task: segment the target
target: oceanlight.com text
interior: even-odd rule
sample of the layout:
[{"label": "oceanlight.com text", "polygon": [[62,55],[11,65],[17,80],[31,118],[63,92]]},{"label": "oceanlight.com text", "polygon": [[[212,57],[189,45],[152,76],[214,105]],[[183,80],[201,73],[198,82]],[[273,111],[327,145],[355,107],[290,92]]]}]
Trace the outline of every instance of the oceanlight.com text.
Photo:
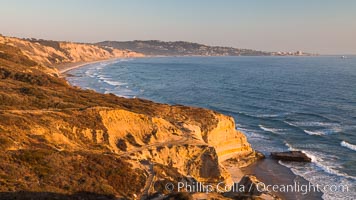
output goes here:
[{"label": "oceanlight.com text", "polygon": [[277,184],[273,185],[260,182],[256,184],[251,184],[247,186],[236,183],[229,185],[223,182],[211,184],[210,183],[190,182],[179,182],[175,184],[171,183],[167,183],[165,187],[166,191],[173,191],[195,193],[195,192],[206,193],[210,193],[214,192],[221,193],[229,192],[248,193],[252,192],[256,190],[261,193],[266,192],[289,193],[289,192],[296,193],[300,193],[304,195],[313,192],[326,192],[324,191],[333,192],[349,192],[349,185],[324,185],[314,184],[316,185],[310,183],[306,184],[301,184],[298,182],[294,182],[294,184]]},{"label": "oceanlight.com text", "polygon": [[315,185],[310,183],[306,184],[301,184],[298,182],[294,182],[294,184],[285,184],[287,185],[281,184],[274,184],[276,185],[266,184],[262,182],[261,182],[256,185],[257,190],[260,192],[266,191],[271,192],[275,192],[284,193],[291,192],[300,193],[304,195],[311,192],[321,192],[325,191],[332,192],[346,192],[350,191],[348,185],[323,185],[315,184]]}]

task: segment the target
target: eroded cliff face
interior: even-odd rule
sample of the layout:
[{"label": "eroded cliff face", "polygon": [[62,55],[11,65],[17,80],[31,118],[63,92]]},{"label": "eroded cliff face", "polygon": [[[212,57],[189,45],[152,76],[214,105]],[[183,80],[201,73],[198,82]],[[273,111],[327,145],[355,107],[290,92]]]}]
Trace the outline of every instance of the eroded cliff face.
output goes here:
[{"label": "eroded cliff face", "polygon": [[63,42],[40,40],[26,40],[17,38],[1,36],[0,34],[0,44],[2,44],[15,47],[20,49],[22,53],[30,59],[34,61],[38,64],[46,66],[51,66],[59,64],[77,62],[86,62],[90,61],[103,60],[113,58],[140,57],[143,57],[143,54],[130,51],[126,50],[122,50],[116,49],[109,47],[106,48],[88,44],[84,44],[68,42]]},{"label": "eroded cliff face", "polygon": [[[69,182],[71,178],[64,172],[58,177],[55,173],[60,166],[52,165],[50,160],[53,159],[53,153],[62,155],[55,162],[69,162],[67,156],[74,157],[84,154],[92,154],[100,157],[100,159],[105,159],[109,156],[113,159],[124,159],[132,169],[142,170],[142,172],[131,175],[127,172],[128,176],[140,177],[141,185],[133,182],[135,190],[131,193],[139,195],[147,182],[152,181],[151,185],[163,180],[170,181],[179,181],[178,177],[192,177],[195,181],[212,183],[224,181],[228,184],[232,181],[229,174],[221,164],[225,159],[224,155],[220,156],[218,149],[231,149],[229,156],[241,157],[252,152],[252,150],[246,140],[242,134],[236,131],[216,126],[225,122],[220,120],[226,119],[231,122],[229,117],[224,117],[217,113],[211,113],[214,117],[209,128],[214,131],[205,130],[198,121],[184,111],[187,107],[183,107],[180,112],[178,107],[174,111],[185,116],[188,120],[175,125],[165,113],[160,113],[157,118],[153,113],[137,113],[119,108],[95,107],[82,110],[78,109],[50,110],[10,110],[1,112],[1,118],[6,120],[0,122],[0,129],[2,133],[2,138],[7,138],[3,151],[8,153],[9,166],[15,166],[12,162],[25,163],[21,168],[23,172],[28,175],[28,179],[32,181],[29,186],[25,180],[19,180],[12,183],[7,182],[1,187],[2,191],[10,187],[16,190],[31,190],[35,188],[46,191],[56,188],[57,193],[68,192],[64,188],[71,184],[55,186],[49,180],[54,177]],[[201,133],[205,131],[207,136],[215,137],[224,136],[226,132],[232,133],[241,140],[236,145],[222,146],[218,145],[225,143],[210,144],[202,139]],[[149,180],[149,167],[157,165],[175,169],[176,173],[172,175],[168,174],[159,179]],[[6,168],[14,173],[2,172],[4,180],[11,178],[16,180],[15,168]],[[50,171],[41,172],[33,171],[41,162],[36,159],[42,160]],[[25,153],[34,149],[47,152],[39,157],[31,158],[36,153]],[[152,104],[158,111],[165,110],[166,105]],[[150,193],[161,192],[165,194],[165,190],[150,188]],[[119,195],[120,188],[113,188],[109,193]],[[82,187],[70,187],[69,192],[75,192]],[[212,112],[202,109],[192,109],[197,112]],[[96,192],[104,192],[99,188],[89,190]],[[82,175],[73,181],[78,181],[82,178],[87,176]],[[110,187],[114,187],[109,183],[101,183]],[[236,149],[243,145],[246,149]],[[71,169],[70,164],[64,167]],[[104,171],[109,169],[102,166]],[[43,189],[40,185],[46,185]],[[20,181],[23,184],[17,185]]]},{"label": "eroded cliff face", "polygon": [[[71,151],[94,150],[93,146],[103,148],[102,152],[111,153],[123,157],[128,157],[134,165],[136,162],[147,161],[176,168],[181,175],[191,176],[200,181],[223,181],[230,176],[220,164],[225,160],[232,157],[243,157],[253,152],[244,135],[234,129],[232,118],[216,113],[211,113],[213,117],[210,130],[204,130],[200,123],[194,120],[187,114],[187,120],[177,124],[162,113],[156,116],[151,113],[137,113],[118,108],[94,107],[83,111],[67,109],[59,110],[8,110],[2,116],[16,120],[25,120],[18,125],[14,124],[6,124],[6,120],[0,123],[0,129],[8,133],[14,132],[23,133],[17,140],[22,140],[8,146],[5,150],[15,150],[32,147],[26,138],[42,138],[48,146],[59,151]],[[86,125],[82,123],[80,117],[95,119],[95,121],[88,121]],[[226,141],[226,137],[236,139],[233,143],[219,141]],[[205,141],[202,135],[205,131],[205,137],[217,139]],[[198,112],[211,112],[201,109],[193,108]],[[231,124],[227,127],[220,127],[219,124]],[[161,105],[156,104],[157,110],[161,109]],[[176,110],[177,114],[182,111]],[[227,134],[232,136],[224,136]]]},{"label": "eroded cliff face", "polygon": [[94,46],[68,43],[58,43],[63,52],[48,46],[14,38],[5,38],[0,36],[0,156],[0,192],[24,191],[33,192],[52,192],[60,194],[71,194],[81,191],[91,192],[97,194],[106,194],[130,199],[146,196],[156,192],[167,193],[163,183],[190,180],[206,182],[232,182],[230,175],[222,165],[225,160],[231,158],[243,158],[254,153],[242,132],[236,131],[233,118],[206,109],[175,105],[159,104],[146,100],[121,98],[111,94],[99,94],[93,91],[79,89],[68,85],[63,79],[48,75],[52,69],[41,65],[49,63],[92,59],[91,56],[103,58],[110,56],[133,56],[128,52],[114,50],[110,52]]},{"label": "eroded cliff face", "polygon": [[[121,155],[128,155],[135,160],[147,160],[153,163],[157,163],[176,168],[182,174],[186,176],[191,176],[200,181],[206,181],[229,180],[230,176],[221,165],[220,163],[231,157],[242,157],[254,153],[244,135],[240,132],[235,130],[235,125],[233,119],[218,113],[211,112],[211,121],[206,123],[211,124],[209,128],[202,127],[200,123],[188,116],[182,121],[176,123],[175,119],[168,119],[162,113],[157,116],[150,116],[139,114],[124,110],[105,110],[99,112],[104,125],[108,131],[108,139],[111,149],[115,152]],[[202,111],[196,108],[197,113]],[[176,111],[178,116],[181,111]]]}]

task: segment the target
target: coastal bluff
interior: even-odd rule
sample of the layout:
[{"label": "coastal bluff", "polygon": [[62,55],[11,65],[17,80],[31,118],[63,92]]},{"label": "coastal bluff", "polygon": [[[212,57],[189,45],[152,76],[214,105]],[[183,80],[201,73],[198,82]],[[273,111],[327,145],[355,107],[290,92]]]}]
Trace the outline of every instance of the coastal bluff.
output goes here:
[{"label": "coastal bluff", "polygon": [[[117,58],[140,57],[144,57],[144,54],[139,53],[127,50],[123,50],[110,47],[100,47],[95,45],[62,41],[42,40],[32,39],[23,39],[12,37],[7,37],[0,35],[0,44],[17,49],[21,52],[21,54],[32,61],[36,62],[37,65],[42,66],[46,66],[41,70],[49,70],[48,73],[58,73],[54,70],[47,66],[54,66],[66,64],[71,63],[88,62],[102,60],[112,59]],[[10,60],[12,58],[6,57]]]},{"label": "coastal bluff", "polygon": [[[123,57],[142,57],[144,54],[118,49],[107,49],[93,45],[64,42],[29,40],[0,36],[0,159],[0,198],[34,198],[38,199],[52,197],[64,199],[88,198],[113,199],[146,199],[153,195],[166,195],[170,193],[165,186],[169,183],[177,184],[177,182],[232,183],[231,174],[222,163],[230,159],[256,159],[256,153],[251,147],[243,133],[235,129],[235,123],[233,118],[208,109],[176,105],[161,104],[139,98],[129,99],[116,96],[112,94],[101,94],[91,90],[85,90],[69,85],[65,79],[59,77],[57,69],[51,66],[67,63],[84,62]],[[221,194],[212,194],[222,198]]]}]

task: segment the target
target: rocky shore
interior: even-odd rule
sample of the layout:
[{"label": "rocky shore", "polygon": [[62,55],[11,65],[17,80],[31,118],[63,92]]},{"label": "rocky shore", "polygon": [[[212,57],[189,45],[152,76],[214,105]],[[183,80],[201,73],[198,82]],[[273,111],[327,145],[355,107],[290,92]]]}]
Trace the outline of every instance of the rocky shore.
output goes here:
[{"label": "rocky shore", "polygon": [[[200,197],[224,199],[245,198],[279,199],[275,195],[254,189],[250,191],[231,192],[227,191],[215,191],[222,186],[238,183],[247,187],[260,182],[253,176],[247,176],[240,171],[241,167],[248,165],[263,157],[252,149],[243,133],[236,130],[233,118],[207,109],[175,105],[160,104],[142,99],[129,99],[118,97],[112,94],[100,94],[90,90],[85,90],[69,85],[60,75],[58,69],[51,67],[67,63],[81,63],[120,57],[140,57],[145,55],[116,49],[107,49],[91,45],[61,42],[44,43],[0,36],[0,156],[2,161],[0,165],[0,199],[52,198],[71,199],[91,198],[112,199],[155,199],[174,198],[176,194],[187,199]],[[192,186],[198,182],[216,188],[211,191],[179,190],[180,182]]]}]

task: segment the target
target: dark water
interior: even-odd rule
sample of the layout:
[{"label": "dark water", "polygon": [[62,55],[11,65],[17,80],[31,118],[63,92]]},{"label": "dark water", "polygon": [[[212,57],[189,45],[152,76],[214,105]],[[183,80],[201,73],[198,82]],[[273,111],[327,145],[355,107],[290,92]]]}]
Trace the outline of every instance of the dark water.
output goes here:
[{"label": "dark water", "polygon": [[177,58],[147,58],[127,60],[121,60],[91,65],[71,71],[74,76],[67,79],[73,84],[85,88],[91,88],[103,93],[114,93],[121,96],[131,97],[139,97],[165,103],[190,105],[209,108],[233,116],[237,124],[237,128],[245,132],[254,148],[267,154],[272,151],[279,151],[291,149],[302,150],[313,158],[313,162],[308,164],[286,163],[279,163],[292,169],[293,173],[299,175],[314,184],[327,185],[348,185],[348,192],[324,190],[323,199],[351,199],[356,197],[355,187],[356,179],[356,57],[351,57],[344,59],[337,57],[179,57]]}]

